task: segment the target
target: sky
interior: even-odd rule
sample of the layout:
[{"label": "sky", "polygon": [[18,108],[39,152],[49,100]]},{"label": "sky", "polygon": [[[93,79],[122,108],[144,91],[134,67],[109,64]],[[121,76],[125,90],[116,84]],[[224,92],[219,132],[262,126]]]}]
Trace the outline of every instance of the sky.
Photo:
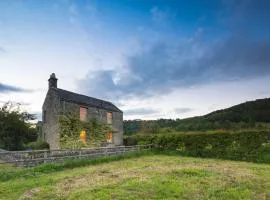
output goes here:
[{"label": "sky", "polygon": [[262,98],[269,98],[270,91],[270,0],[264,0],[113,0],[8,0],[0,0],[0,104],[8,101],[20,102],[25,109],[41,118],[41,110],[48,88],[48,79],[51,73],[55,73],[58,79],[58,87],[64,89],[113,102],[124,112],[124,119],[184,118],[201,115],[247,101]]}]

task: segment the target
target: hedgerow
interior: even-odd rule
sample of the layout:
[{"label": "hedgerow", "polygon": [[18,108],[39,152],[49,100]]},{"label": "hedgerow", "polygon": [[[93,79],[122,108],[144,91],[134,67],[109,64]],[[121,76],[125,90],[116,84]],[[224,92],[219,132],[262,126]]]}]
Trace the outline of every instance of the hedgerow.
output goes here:
[{"label": "hedgerow", "polygon": [[181,155],[199,157],[206,157],[236,160],[259,162],[270,163],[270,132],[234,132],[230,133],[226,132],[214,133],[207,133],[195,133],[191,134],[177,133],[164,134],[146,135],[136,135],[125,137],[124,142],[126,145],[147,144],[153,144],[154,149],[165,151],[178,151]]}]

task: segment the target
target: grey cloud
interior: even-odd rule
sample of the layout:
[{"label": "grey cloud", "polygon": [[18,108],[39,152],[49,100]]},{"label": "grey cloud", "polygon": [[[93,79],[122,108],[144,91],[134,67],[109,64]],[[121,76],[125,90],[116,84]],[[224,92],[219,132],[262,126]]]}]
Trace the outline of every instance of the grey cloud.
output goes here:
[{"label": "grey cloud", "polygon": [[184,108],[175,108],[174,110],[176,114],[182,114],[187,113],[193,110],[192,108],[182,107]]},{"label": "grey cloud", "polygon": [[42,120],[42,113],[39,111],[35,112],[34,113],[34,114],[37,120],[40,121]]},{"label": "grey cloud", "polygon": [[0,84],[0,93],[16,92],[31,92],[31,90],[26,89],[14,86],[8,85],[1,83]]},{"label": "grey cloud", "polygon": [[22,102],[8,101],[4,101],[0,100],[0,103],[5,104],[6,103],[10,103],[16,105],[25,106],[27,106],[32,105],[30,103],[26,102]]},{"label": "grey cloud", "polygon": [[[208,84],[221,81],[241,80],[270,75],[270,30],[260,29],[259,33],[264,35],[264,37],[258,37],[258,30],[244,21],[242,16],[253,16],[257,21],[264,20],[264,16],[268,16],[270,9],[266,9],[259,1],[250,1],[252,6],[229,6],[231,19],[227,18],[229,23],[233,24],[233,19],[243,26],[236,26],[228,30],[229,34],[220,35],[211,39],[203,37],[209,33],[206,31],[195,32],[194,35],[188,38],[181,38],[161,39],[157,42],[151,45],[147,44],[140,49],[144,49],[139,53],[126,57],[126,64],[125,69],[129,73],[124,73],[120,71],[101,71],[94,73],[89,73],[85,78],[79,82],[79,87],[86,93],[100,97],[115,100],[120,98],[134,96],[141,97],[168,93],[177,88],[188,87],[195,85]],[[243,31],[243,27],[254,30],[250,32]],[[241,16],[235,14],[241,7]],[[255,8],[263,8],[259,13]],[[115,81],[115,77],[120,77],[121,80]]]},{"label": "grey cloud", "polygon": [[258,23],[258,18],[260,19],[259,23],[267,23],[267,21],[269,25],[269,20],[268,20],[270,15],[269,11],[270,5],[270,1],[268,0],[258,0],[260,1],[254,0],[223,0],[223,4],[224,10],[222,10],[221,14],[224,18],[225,20],[233,24],[230,25],[239,25],[243,24],[242,20],[248,21],[249,25],[254,23]]},{"label": "grey cloud", "polygon": [[129,109],[124,111],[124,115],[128,116],[137,115],[145,115],[154,114],[158,113],[158,110],[145,108],[136,108],[134,109]]},{"label": "grey cloud", "polygon": [[228,81],[238,79],[254,78],[270,74],[270,39],[266,41],[256,42],[251,41],[248,37],[242,36],[235,36],[216,43],[208,44],[203,44],[199,41],[187,41],[169,44],[164,42],[157,43],[147,50],[141,53],[127,58],[129,74],[122,76],[119,82],[115,83],[114,78],[118,72],[116,71],[102,71],[87,76],[85,80],[81,81],[80,89],[88,85],[86,93],[94,94],[100,97],[105,97],[111,99],[116,99],[123,96],[143,96],[161,93],[166,93],[176,88],[187,87],[199,84],[206,84],[218,81]]}]

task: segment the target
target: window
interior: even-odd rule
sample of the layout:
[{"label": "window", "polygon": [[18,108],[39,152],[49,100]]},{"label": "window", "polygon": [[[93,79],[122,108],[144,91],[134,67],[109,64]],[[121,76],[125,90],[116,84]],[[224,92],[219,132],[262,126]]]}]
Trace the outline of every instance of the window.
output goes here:
[{"label": "window", "polygon": [[85,144],[86,142],[86,131],[84,130],[83,129],[80,133],[80,140],[83,141],[81,142]]},{"label": "window", "polygon": [[108,143],[112,143],[113,135],[113,133],[112,132],[108,132],[106,135],[106,139]]},{"label": "window", "polygon": [[107,122],[108,124],[112,124],[112,112],[107,112]]},{"label": "window", "polygon": [[80,120],[82,121],[86,121],[87,119],[87,113],[88,109],[85,107],[80,107]]}]

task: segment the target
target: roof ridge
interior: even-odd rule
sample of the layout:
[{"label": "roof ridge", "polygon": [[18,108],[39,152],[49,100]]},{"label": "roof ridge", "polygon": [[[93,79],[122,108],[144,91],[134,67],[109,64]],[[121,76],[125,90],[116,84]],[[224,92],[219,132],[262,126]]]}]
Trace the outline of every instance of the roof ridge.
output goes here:
[{"label": "roof ridge", "polygon": [[54,89],[61,90],[67,92],[73,93],[74,94],[79,95],[90,98],[98,100],[109,103],[113,103],[112,102],[103,100],[103,99],[96,98],[91,96],[89,96],[82,94],[67,90],[66,90],[59,88],[52,88]]},{"label": "roof ridge", "polygon": [[49,88],[55,91],[58,96],[62,99],[73,102],[79,104],[83,104],[96,107],[106,109],[104,110],[109,110],[118,112],[122,112],[120,109],[111,102],[96,98],[73,92],[59,88]]}]

